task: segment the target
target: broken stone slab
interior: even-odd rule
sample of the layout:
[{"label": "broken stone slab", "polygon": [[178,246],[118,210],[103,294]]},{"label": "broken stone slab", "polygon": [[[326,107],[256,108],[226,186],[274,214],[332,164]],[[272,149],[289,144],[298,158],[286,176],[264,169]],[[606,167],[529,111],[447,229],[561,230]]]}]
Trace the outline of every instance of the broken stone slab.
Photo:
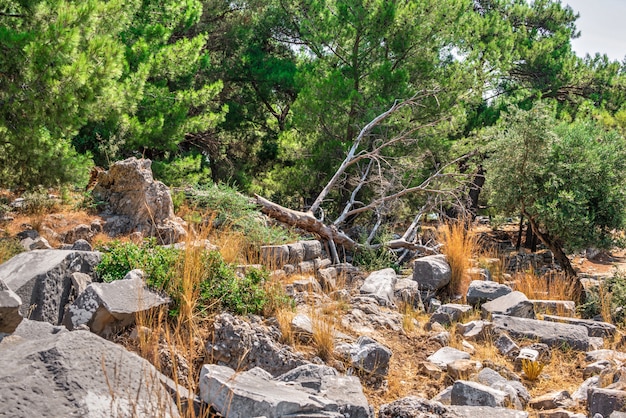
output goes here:
[{"label": "broken stone slab", "polygon": [[595,362],[588,365],[583,369],[583,378],[586,379],[592,376],[600,374],[602,371],[607,369],[613,365],[612,361],[606,360],[602,360]]},{"label": "broken stone slab", "polygon": [[531,409],[538,410],[548,410],[562,408],[567,408],[573,406],[573,402],[571,397],[568,391],[564,390],[560,390],[558,391],[554,391],[534,398],[530,400],[529,405]]},{"label": "broken stone slab", "polygon": [[505,408],[482,406],[457,406],[453,405],[449,406],[449,410],[455,414],[454,417],[463,418],[474,418],[478,417],[483,418],[528,418],[528,413],[523,411],[516,410]]},{"label": "broken stone slab", "polygon": [[489,319],[492,315],[497,314],[523,318],[535,319],[534,306],[530,300],[521,292],[515,291],[493,300],[482,305],[481,310],[481,315],[483,319]]},{"label": "broken stone slab", "polygon": [[588,333],[590,337],[612,338],[616,333],[617,329],[615,325],[605,322],[583,319],[549,315],[544,315],[543,319],[546,321],[566,323],[569,324],[582,326],[588,329]]},{"label": "broken stone slab", "polygon": [[72,288],[71,274],[78,272],[92,275],[94,267],[100,262],[101,254],[97,252],[89,252],[66,250],[34,250],[17,255],[0,266],[0,280],[4,281],[8,288],[15,292],[22,299],[22,305],[20,309],[22,316],[35,320],[48,322],[56,325],[62,322],[65,307],[68,303]]},{"label": "broken stone slab", "polygon": [[476,376],[473,380],[477,382],[495,389],[500,390],[508,394],[512,406],[517,409],[524,410],[530,399],[530,394],[526,388],[521,382],[514,380],[509,380],[504,377],[494,370],[490,368],[483,368]]},{"label": "broken stone slab", "polygon": [[186,235],[185,223],[182,219],[175,216],[173,204],[169,188],[161,182],[154,180],[149,159],[139,159],[132,157],[125,160],[113,163],[108,170],[98,173],[97,182],[92,192],[96,200],[102,202],[105,208],[102,214],[106,221],[104,230],[111,235],[116,235],[136,232],[145,237],[149,236],[156,237],[160,244],[171,244],[183,240]]},{"label": "broken stone slab", "polygon": [[89,242],[84,239],[78,239],[72,244],[71,249],[71,250],[80,251],[93,251],[93,248]]},{"label": "broken stone slab", "polygon": [[304,245],[300,242],[296,242],[298,243],[293,243],[287,244],[288,250],[288,264],[296,265],[301,262],[305,260],[305,250]]},{"label": "broken stone slab", "polygon": [[594,362],[602,360],[616,360],[622,362],[626,362],[626,353],[619,351],[608,349],[600,349],[598,350],[590,351],[586,353],[585,358],[585,362]]},{"label": "broken stone slab", "polygon": [[205,343],[208,355],[212,362],[238,370],[249,370],[256,367],[260,367],[268,372],[273,376],[277,376],[304,364],[310,363],[301,354],[297,353],[289,346],[279,343],[280,332],[260,323],[249,322],[227,313],[223,313],[215,317],[213,327],[213,338]]},{"label": "broken stone slab", "polygon": [[456,326],[456,331],[458,335],[462,335],[465,339],[473,341],[483,341],[490,334],[491,326],[491,322],[487,321],[479,320],[474,320],[476,321],[471,321],[465,324],[457,323]]},{"label": "broken stone slab", "polygon": [[360,288],[360,293],[368,295],[376,299],[382,306],[395,307],[394,294],[394,286],[397,280],[396,272],[391,268],[386,268],[386,269],[375,271],[369,274]]},{"label": "broken stone slab", "polygon": [[506,356],[510,358],[516,357],[519,353],[520,349],[518,345],[510,338],[508,334],[504,333],[500,333],[498,337],[494,342],[494,345],[502,355]]},{"label": "broken stone slab", "polygon": [[313,327],[311,319],[306,315],[302,314],[298,314],[294,316],[291,322],[291,329],[296,339],[304,343],[310,342],[313,337]]},{"label": "broken stone slab", "polygon": [[20,313],[20,309],[22,302],[19,296],[14,292],[0,279],[0,335],[5,334],[10,334],[14,332],[23,319],[23,317]]},{"label": "broken stone slab", "polygon": [[588,392],[587,405],[589,411],[589,415],[592,417],[599,413],[602,417],[608,417],[615,411],[626,411],[626,391],[614,389],[602,388],[590,388]]},{"label": "broken stone slab", "polygon": [[582,351],[587,351],[589,347],[589,336],[586,328],[581,326],[516,317],[495,314],[492,317],[493,328],[494,332],[507,332],[512,338],[537,340],[552,347],[568,347],[575,350]]},{"label": "broken stone slab", "polygon": [[68,308],[63,323],[68,329],[73,330],[83,325],[88,326],[91,331],[102,336],[108,336],[134,323],[138,314],[150,311],[155,308],[169,304],[170,300],[161,296],[147,288],[141,276],[120,280],[109,283],[91,283],[86,289]]},{"label": "broken stone slab", "polygon": [[507,393],[476,382],[458,380],[453,385],[451,396],[451,405],[479,406],[502,407],[506,407],[511,403]]},{"label": "broken stone slab", "polygon": [[539,313],[549,315],[558,315],[564,317],[574,317],[576,313],[576,309],[575,302],[571,301],[557,300],[531,300],[532,305],[533,304],[535,313]]},{"label": "broken stone slab", "polygon": [[294,289],[299,292],[305,292],[322,293],[322,288],[320,284],[316,278],[312,276],[308,277],[297,280],[292,283]]},{"label": "broken stone slab", "polygon": [[43,322],[24,320],[13,335],[4,338],[0,344],[0,402],[2,414],[12,417],[42,417],[46,416],[95,418],[140,416],[151,417],[179,417],[175,401],[161,383],[167,378],[161,374],[146,360],[118,345],[85,331],[68,332],[64,327],[56,327]]},{"label": "broken stone slab", "polygon": [[438,366],[444,370],[446,370],[448,364],[460,359],[470,359],[470,354],[460,350],[455,349],[451,347],[443,347],[437,351],[427,358],[428,361]]},{"label": "broken stone slab", "polygon": [[584,381],[579,387],[578,389],[571,394],[571,398],[575,401],[579,403],[587,402],[588,392],[591,388],[595,388],[600,386],[600,380],[599,376],[592,376]]},{"label": "broken stone slab", "polygon": [[465,305],[452,303],[448,303],[440,306],[433,314],[429,319],[429,323],[437,322],[443,325],[450,324],[457,321],[462,320],[467,317],[472,310],[472,307],[469,305]]},{"label": "broken stone slab", "polygon": [[276,378],[261,370],[255,369],[243,372],[236,372],[228,367],[216,365],[204,365],[201,371],[199,387],[201,399],[227,418],[244,418],[264,416],[268,418],[292,416],[331,417],[348,416],[358,418],[373,418],[373,412],[366,400],[360,383],[356,377],[342,376],[332,367],[311,364],[293,370]]},{"label": "broken stone slab", "polygon": [[46,238],[40,236],[35,237],[37,238],[32,239],[28,237],[20,241],[21,246],[28,251],[35,250],[39,250],[52,249],[52,247]]},{"label": "broken stone slab", "polygon": [[509,286],[492,281],[480,280],[473,280],[470,284],[466,296],[467,303],[473,306],[479,305],[506,295],[512,292],[512,290]]},{"label": "broken stone slab", "polygon": [[421,290],[436,291],[444,287],[450,282],[451,276],[451,269],[444,255],[433,255],[415,259],[413,266],[413,280],[417,282]]}]

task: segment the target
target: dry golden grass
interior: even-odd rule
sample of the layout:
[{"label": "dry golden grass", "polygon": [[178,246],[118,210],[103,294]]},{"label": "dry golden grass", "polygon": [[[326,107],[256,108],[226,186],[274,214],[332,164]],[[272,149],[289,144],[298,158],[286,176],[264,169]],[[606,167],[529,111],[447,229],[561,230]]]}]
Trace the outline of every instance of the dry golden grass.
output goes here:
[{"label": "dry golden grass", "polygon": [[522,359],[522,369],[525,378],[531,381],[534,381],[538,379],[540,375],[543,370],[544,366],[540,361],[534,361],[530,359]]},{"label": "dry golden grass", "polygon": [[399,311],[402,315],[402,324],[403,330],[407,333],[416,333],[421,332],[420,325],[421,322],[425,322],[428,320],[428,316],[424,312],[417,309],[410,303],[404,302],[399,303]]},{"label": "dry golden grass", "polygon": [[612,293],[608,289],[604,282],[600,282],[598,289],[598,293],[600,309],[600,313],[604,322],[613,323],[612,310]]},{"label": "dry golden grass", "polygon": [[515,282],[515,289],[525,294],[529,299],[550,300],[573,300],[574,290],[573,281],[562,274],[557,273],[549,275],[539,276],[532,271],[517,273],[512,277]]},{"label": "dry golden grass", "polygon": [[448,286],[448,294],[452,297],[459,295],[465,296],[471,277],[466,273],[471,264],[472,255],[477,251],[477,240],[474,234],[466,229],[466,223],[462,221],[456,222],[441,226],[438,230],[438,240],[443,244],[442,251],[446,258],[451,268],[451,280]]},{"label": "dry golden grass", "polygon": [[295,316],[294,309],[282,308],[277,310],[274,315],[278,323],[279,328],[281,332],[281,342],[293,346],[295,343],[295,336],[291,325],[292,321]]},{"label": "dry golden grass", "polygon": [[312,340],[316,355],[325,361],[329,361],[333,358],[335,334],[335,327],[333,318],[329,318],[322,315],[316,309],[311,309],[310,314],[312,325]]}]

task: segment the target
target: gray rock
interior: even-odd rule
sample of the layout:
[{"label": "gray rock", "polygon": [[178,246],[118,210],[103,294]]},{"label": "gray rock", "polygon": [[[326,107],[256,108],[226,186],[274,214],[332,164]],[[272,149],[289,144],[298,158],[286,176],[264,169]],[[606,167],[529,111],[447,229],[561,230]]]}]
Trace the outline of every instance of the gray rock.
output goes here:
[{"label": "gray rock", "polygon": [[483,418],[528,418],[528,413],[523,411],[514,410],[505,408],[498,408],[482,406],[450,406],[449,410],[453,413],[455,418],[474,418],[478,417]]},{"label": "gray rock", "polygon": [[141,277],[135,277],[128,279],[115,281],[110,283],[92,283],[86,289],[68,308],[63,323],[68,329],[73,330],[83,325],[88,326],[91,331],[102,336],[110,336],[117,331],[135,323],[136,316],[140,313],[168,304],[169,300],[149,290]]},{"label": "gray rock", "polygon": [[601,388],[591,388],[588,392],[587,404],[590,416],[594,416],[595,414],[599,414],[604,417],[608,417],[615,411],[621,412],[626,411],[626,391],[613,389]]},{"label": "gray rock", "polygon": [[299,292],[305,292],[322,293],[322,288],[318,280],[314,277],[311,276],[297,280],[292,283],[294,289]]},{"label": "gray rock", "polygon": [[496,408],[480,406],[444,406],[442,403],[412,396],[409,396],[381,406],[378,417],[381,418],[474,418],[478,417],[485,418],[527,418],[528,414],[525,412],[502,408]]},{"label": "gray rock", "polygon": [[483,384],[492,388],[500,390],[508,394],[512,404],[516,409],[524,409],[530,400],[530,394],[526,388],[521,382],[507,379],[491,368],[484,368],[478,373],[474,379],[477,382]]},{"label": "gray rock", "polygon": [[301,242],[295,243],[287,244],[288,250],[288,264],[296,265],[301,262],[305,260],[305,250],[304,246]]},{"label": "gray rock", "polygon": [[534,398],[529,402],[530,408],[537,410],[547,410],[561,408],[565,408],[573,406],[572,399],[568,391],[563,390],[551,392]]},{"label": "gray rock", "polygon": [[576,313],[576,309],[575,302],[571,301],[559,300],[531,300],[531,303],[533,303],[535,313],[538,313],[550,315],[558,315],[566,317],[573,317]]},{"label": "gray rock", "polygon": [[448,303],[440,306],[434,313],[430,318],[429,321],[431,323],[437,322],[443,325],[446,325],[457,321],[462,320],[471,312],[472,308],[470,305],[464,305],[460,304]]},{"label": "gray rock", "polygon": [[394,289],[394,296],[396,300],[408,303],[415,306],[419,304],[421,300],[419,287],[417,283],[413,279],[409,278],[402,278],[397,280]]},{"label": "gray rock", "polygon": [[315,261],[303,261],[296,266],[296,271],[300,273],[301,274],[314,274],[316,270],[316,268]]},{"label": "gray rock", "polygon": [[612,366],[612,362],[608,360],[601,360],[590,364],[585,367],[583,371],[583,378],[587,379],[592,376],[600,374],[603,370],[607,369]]},{"label": "gray rock", "polygon": [[52,249],[52,247],[46,239],[43,236],[39,236],[33,239],[27,238],[20,241],[20,245],[27,250],[39,250]]},{"label": "gray rock", "polygon": [[439,402],[429,400],[413,396],[402,398],[390,403],[381,406],[378,416],[378,418],[452,418],[453,415],[449,413],[448,408]]},{"label": "gray rock", "polygon": [[543,319],[547,321],[556,322],[560,322],[569,324],[582,326],[588,329],[588,333],[590,337],[612,338],[615,334],[617,330],[615,325],[605,322],[583,319],[549,315],[544,315]]},{"label": "gray rock", "polygon": [[365,334],[381,328],[400,332],[402,329],[402,323],[403,317],[399,312],[382,307],[378,304],[377,300],[371,297],[363,295],[352,297],[350,301],[352,309],[342,317],[341,324],[347,329],[351,329],[359,334]]},{"label": "gray rock", "polygon": [[576,391],[571,394],[571,398],[575,401],[580,403],[587,402],[588,394],[589,390],[592,388],[598,387],[600,383],[599,382],[599,376],[592,376],[584,381],[581,385]]},{"label": "gray rock", "polygon": [[468,353],[449,347],[443,347],[427,358],[428,361],[440,367],[445,370],[448,364],[453,362],[459,359],[470,359],[470,355]]},{"label": "gray rock", "polygon": [[12,334],[21,322],[22,322],[23,318],[19,311],[22,303],[20,297],[7,287],[5,283],[0,279],[0,334]]},{"label": "gray rock", "polygon": [[75,293],[75,296],[77,296],[84,292],[89,284],[91,284],[93,281],[92,277],[88,274],[77,272],[71,274],[70,279],[71,277],[71,283]]},{"label": "gray rock", "polygon": [[559,347],[566,346],[575,350],[586,351],[589,347],[589,339],[586,328],[580,326],[522,318],[500,315],[493,315],[492,319],[494,332],[507,332],[512,338],[535,339],[552,347]]},{"label": "gray rock", "polygon": [[306,315],[302,314],[298,314],[291,320],[291,329],[295,337],[300,341],[305,343],[311,341],[313,334],[313,327],[311,319]]},{"label": "gray rock", "polygon": [[486,337],[490,335],[491,327],[491,322],[487,321],[479,320],[475,320],[465,324],[457,323],[456,326],[456,330],[457,334],[462,335],[465,339],[473,341],[482,341],[486,339]]},{"label": "gray rock", "polygon": [[377,377],[383,377],[387,375],[389,370],[389,363],[393,352],[387,347],[370,338],[365,336],[360,336],[350,351],[351,365],[358,370]]},{"label": "gray rock", "polygon": [[453,385],[451,396],[451,405],[479,406],[502,407],[506,407],[510,402],[510,400],[507,393],[476,382],[458,380]]},{"label": "gray rock", "polygon": [[365,280],[364,284],[360,287],[360,293],[368,295],[375,298],[382,306],[395,307],[394,298],[394,287],[397,280],[396,272],[392,268],[387,268],[382,270],[372,272]]},{"label": "gray rock", "polygon": [[317,276],[320,283],[323,289],[327,291],[332,291],[336,290],[337,286],[337,282],[338,274],[336,268],[332,267],[328,267],[326,268],[322,268],[317,271]]},{"label": "gray rock", "polygon": [[535,318],[534,307],[532,303],[522,292],[515,291],[493,300],[482,305],[481,312],[483,319],[489,319],[493,314],[498,314],[516,317],[533,319]]},{"label": "gray rock", "polygon": [[322,246],[320,241],[316,240],[310,240],[308,241],[300,241],[300,244],[302,244],[304,251],[304,257],[303,261],[312,261],[318,258],[322,257]]},{"label": "gray rock", "polygon": [[280,269],[284,268],[282,267],[289,262],[290,252],[288,245],[266,245],[260,247],[260,262],[265,266],[273,270]]},{"label": "gray rock", "polygon": [[502,355],[509,357],[516,357],[520,350],[519,346],[505,333],[500,333],[498,337],[494,342],[494,345]]},{"label": "gray rock", "polygon": [[273,379],[267,374],[253,370],[238,373],[227,367],[215,365],[203,365],[200,377],[200,395],[203,401],[210,404],[226,418],[238,418],[261,417],[274,418],[290,416],[309,417],[336,417],[348,416],[358,418],[373,418],[373,413],[364,396],[360,383],[356,377],[340,376],[336,370],[327,366],[307,365]]},{"label": "gray rock", "polygon": [[69,251],[63,250],[34,250],[17,255],[0,266],[0,279],[21,298],[22,302],[20,313],[25,317],[36,320],[49,322],[53,324],[60,324],[72,290],[71,275],[76,272],[91,274],[95,266],[100,262],[101,254],[96,252]]},{"label": "gray rock", "polygon": [[150,159],[139,159],[132,157],[125,160],[113,163],[109,169],[98,174],[97,181],[92,193],[97,201],[104,202],[105,210],[102,214],[106,221],[104,230],[111,235],[116,235],[128,233],[138,233],[144,236],[155,236],[160,244],[171,244],[183,240],[186,235],[185,222],[181,219],[175,216],[171,195],[168,187],[160,181],[155,181],[152,174]]},{"label": "gray rock", "polygon": [[240,370],[249,370],[256,367],[264,369],[273,376],[277,376],[302,365],[309,363],[302,355],[295,352],[291,347],[278,343],[280,335],[279,330],[273,330],[258,323],[250,323],[226,313],[216,316],[214,323],[214,329],[213,338],[207,342],[206,348],[211,361],[221,365]]},{"label": "gray rock", "polygon": [[86,331],[64,332],[51,332],[58,328],[45,323],[25,320],[12,336],[5,338],[0,344],[0,402],[3,414],[12,417],[88,417],[95,418],[133,416],[157,416],[162,417],[179,416],[175,403],[161,383],[165,378],[147,361],[117,345]]},{"label": "gray rock", "polygon": [[413,270],[413,278],[418,284],[421,290],[436,291],[444,287],[450,282],[451,276],[451,270],[444,255],[433,255],[420,258],[414,261]]},{"label": "gray rock", "polygon": [[93,248],[89,242],[84,239],[80,239],[75,241],[71,248],[72,250],[83,251],[93,251]]},{"label": "gray rock", "polygon": [[600,349],[596,350],[587,352],[585,357],[585,361],[590,362],[595,362],[601,360],[616,360],[622,362],[626,362],[626,353],[614,350],[606,349]]},{"label": "gray rock", "polygon": [[512,292],[512,290],[509,286],[490,281],[480,280],[473,280],[470,284],[466,296],[467,303],[473,306],[479,305],[489,301],[491,301]]}]

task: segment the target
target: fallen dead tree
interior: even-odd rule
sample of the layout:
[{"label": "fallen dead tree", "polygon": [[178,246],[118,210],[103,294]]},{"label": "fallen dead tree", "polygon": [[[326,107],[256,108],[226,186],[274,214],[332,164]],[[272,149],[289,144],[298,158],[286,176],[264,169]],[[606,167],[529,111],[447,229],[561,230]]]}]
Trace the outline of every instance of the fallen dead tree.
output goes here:
[{"label": "fallen dead tree", "polygon": [[[443,119],[415,125],[411,113],[424,105],[424,100],[436,98],[436,92],[431,91],[418,93],[406,101],[397,101],[387,110],[376,117],[360,131],[339,167],[306,212],[290,209],[256,195],[257,202],[265,214],[281,222],[319,236],[327,241],[334,261],[339,262],[336,246],[341,246],[349,250],[362,246],[377,248],[382,245],[393,250],[418,251],[428,254],[438,253],[439,245],[419,243],[417,232],[425,215],[431,211],[442,212],[444,205],[455,205],[462,209],[465,205],[461,198],[461,190],[468,190],[468,182],[473,173],[459,173],[456,168],[459,161],[467,161],[467,154],[446,163],[438,162],[428,150],[416,153],[419,137],[418,132],[437,126]],[[415,216],[412,222],[401,237],[382,244],[371,244],[386,215],[393,211],[395,203],[406,197],[418,194],[424,196],[424,203]],[[364,244],[359,244],[341,230],[347,221],[367,212],[377,218]],[[341,189],[347,197],[336,220],[325,223],[323,206],[332,191]],[[398,130],[389,129],[388,125],[401,126]],[[429,175],[422,175],[427,166]],[[366,195],[368,200],[360,200]]]}]

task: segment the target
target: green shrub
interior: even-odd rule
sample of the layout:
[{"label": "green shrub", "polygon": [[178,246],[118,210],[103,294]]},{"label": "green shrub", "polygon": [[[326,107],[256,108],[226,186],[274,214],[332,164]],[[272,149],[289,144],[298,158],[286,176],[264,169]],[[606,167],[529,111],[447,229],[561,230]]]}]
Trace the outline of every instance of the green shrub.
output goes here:
[{"label": "green shrub", "polygon": [[22,252],[26,250],[24,248],[17,239],[13,238],[0,238],[0,264],[1,264]]},{"label": "green shrub", "polygon": [[[236,314],[262,314],[268,303],[275,305],[288,303],[288,299],[282,294],[269,293],[265,287],[269,274],[266,270],[250,269],[242,277],[236,273],[234,266],[225,262],[218,251],[207,251],[202,254],[201,264],[195,268],[201,268],[200,295],[197,305],[198,312],[205,314],[222,310],[227,310]],[[148,286],[154,289],[167,292],[173,301],[170,313],[176,316],[182,295],[183,251],[156,245],[156,241],[152,239],[140,244],[115,242],[100,250],[104,251],[101,263],[95,268],[100,278],[106,282],[122,279],[131,269],[142,269],[146,273]]]},{"label": "green shrub", "polygon": [[578,311],[583,318],[592,318],[598,315],[604,314],[611,317],[603,319],[612,321],[615,325],[626,323],[626,311],[624,308],[626,305],[626,273],[617,269],[613,276],[605,280],[602,285],[587,290],[585,303],[578,307]]}]

